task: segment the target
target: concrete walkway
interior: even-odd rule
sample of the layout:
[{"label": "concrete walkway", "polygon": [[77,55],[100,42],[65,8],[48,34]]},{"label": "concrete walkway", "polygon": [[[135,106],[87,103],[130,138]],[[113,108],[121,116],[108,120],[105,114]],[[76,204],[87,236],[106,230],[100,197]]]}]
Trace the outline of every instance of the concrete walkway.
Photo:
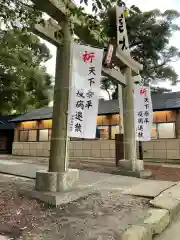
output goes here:
[{"label": "concrete walkway", "polygon": [[[97,185],[98,183],[102,183],[102,188],[116,188],[121,189],[122,187],[122,191],[128,188],[138,184],[144,181],[144,180],[136,178],[123,176],[119,176],[103,173],[80,170],[80,185],[89,185],[93,184]],[[36,176],[36,171],[42,170],[46,170],[47,168],[46,166],[33,164],[21,163],[14,162],[12,161],[0,160],[0,172],[2,173],[6,173],[12,175],[30,178],[35,180]]]},{"label": "concrete walkway", "polygon": [[[98,172],[105,173],[111,173],[116,171],[117,169],[114,162],[109,160],[108,161],[103,159],[96,160],[94,159],[92,160],[87,158],[81,159],[76,159],[72,158],[69,162],[69,167],[72,168],[77,168],[83,170]],[[156,180],[171,181],[175,182],[180,181],[180,165],[171,164],[155,163],[150,163],[145,162],[145,169],[149,169],[151,170],[153,175],[152,175],[151,179]],[[48,165],[48,158],[42,157],[21,156],[13,155],[4,155],[0,154],[0,160],[2,160],[8,162],[13,162],[31,164],[36,164],[41,165],[47,167]]]},{"label": "concrete walkway", "polygon": [[[90,171],[80,170],[80,179],[78,187],[83,188],[90,187],[94,187],[97,189],[102,189],[117,190],[122,192],[125,194],[135,195],[147,197],[155,197],[163,191],[177,183],[174,182],[149,180],[147,180],[130,177],[123,176]],[[6,173],[12,175],[26,177],[33,179],[37,178],[36,177],[36,171],[42,170],[46,170],[48,166],[41,165],[22,163],[13,162],[13,161],[0,160],[0,173]]]},{"label": "concrete walkway", "polygon": [[33,164],[19,163],[14,161],[0,160],[0,172],[14,175],[19,176],[26,177],[34,179],[36,178],[36,171],[42,170],[46,170],[47,168],[46,166]]}]

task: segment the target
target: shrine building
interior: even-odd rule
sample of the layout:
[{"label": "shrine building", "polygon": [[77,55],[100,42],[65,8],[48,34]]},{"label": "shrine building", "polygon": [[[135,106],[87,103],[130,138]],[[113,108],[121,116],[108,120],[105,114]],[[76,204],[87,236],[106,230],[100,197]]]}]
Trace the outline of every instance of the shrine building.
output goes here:
[{"label": "shrine building", "polygon": [[[170,93],[162,93],[164,94],[156,93],[152,94],[153,112],[153,125],[151,134],[152,138],[150,142],[143,142],[143,153],[145,161],[154,161],[173,162],[180,163],[180,92],[172,92]],[[99,107],[97,119],[96,139],[71,139],[69,153],[70,159],[86,159],[94,161],[98,160],[108,162],[114,162],[115,156],[115,134],[119,133],[119,125],[120,121],[118,100],[99,100]],[[15,125],[14,134],[14,140],[12,144],[12,154],[16,155],[49,157],[49,155],[52,121],[52,107],[46,107],[34,110],[11,120]]]}]

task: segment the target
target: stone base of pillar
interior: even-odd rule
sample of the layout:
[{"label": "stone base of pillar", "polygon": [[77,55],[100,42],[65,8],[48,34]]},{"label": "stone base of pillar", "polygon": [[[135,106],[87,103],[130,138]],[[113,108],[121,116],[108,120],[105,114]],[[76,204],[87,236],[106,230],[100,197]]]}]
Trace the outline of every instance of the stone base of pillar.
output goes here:
[{"label": "stone base of pillar", "polygon": [[68,169],[68,171],[66,172],[55,172],[39,171],[36,173],[36,177],[35,190],[33,189],[21,188],[18,192],[20,195],[25,196],[29,198],[34,198],[51,205],[56,206],[63,205],[79,199],[83,197],[83,198],[88,196],[90,194],[97,192],[96,188],[90,185],[86,184],[79,183],[79,170],[75,169]]},{"label": "stone base of pillar", "polygon": [[59,192],[66,191],[71,189],[75,186],[79,179],[79,170],[75,169],[68,169],[68,171],[64,172],[54,172],[40,171],[36,172],[36,181],[35,188],[37,191],[48,192]]},{"label": "stone base of pillar", "polygon": [[132,161],[127,160],[123,159],[125,160],[120,160],[118,164],[119,168],[125,169],[132,170]]},{"label": "stone base of pillar", "polygon": [[141,178],[148,178],[152,176],[152,172],[148,169],[144,169],[144,164],[143,160],[136,160],[136,169],[134,172],[132,169],[132,161],[128,160],[120,160],[119,163],[119,167],[112,173],[126,176],[129,176]]},{"label": "stone base of pillar", "polygon": [[[128,160],[127,160],[123,159],[125,160],[120,160],[119,163],[119,167],[124,169],[128,169],[132,170],[133,166],[132,165],[132,161]],[[138,160],[137,158],[136,163],[136,170],[139,171],[145,170],[144,169],[144,161],[142,160]]]}]

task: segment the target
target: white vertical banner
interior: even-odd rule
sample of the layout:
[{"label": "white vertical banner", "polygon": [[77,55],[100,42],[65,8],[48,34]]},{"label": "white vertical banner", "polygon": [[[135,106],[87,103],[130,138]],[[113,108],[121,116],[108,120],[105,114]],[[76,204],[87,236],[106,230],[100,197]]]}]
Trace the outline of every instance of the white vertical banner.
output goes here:
[{"label": "white vertical banner", "polygon": [[120,50],[124,52],[129,55],[130,53],[128,37],[127,33],[125,17],[124,16],[124,8],[122,7],[116,6],[116,18],[117,34],[117,45],[119,49]]},{"label": "white vertical banner", "polygon": [[96,124],[98,112],[98,108],[100,89],[100,83],[102,66],[103,54],[103,49],[94,48],[89,46],[81,45],[74,43],[72,51],[72,77],[70,93],[69,101],[68,122],[68,137],[85,138],[95,138],[96,134]]},{"label": "white vertical banner", "polygon": [[136,140],[139,141],[147,141],[151,140],[151,135],[153,119],[153,113],[151,96],[150,87],[145,87],[137,84],[134,88],[134,104],[135,118],[136,136]]}]

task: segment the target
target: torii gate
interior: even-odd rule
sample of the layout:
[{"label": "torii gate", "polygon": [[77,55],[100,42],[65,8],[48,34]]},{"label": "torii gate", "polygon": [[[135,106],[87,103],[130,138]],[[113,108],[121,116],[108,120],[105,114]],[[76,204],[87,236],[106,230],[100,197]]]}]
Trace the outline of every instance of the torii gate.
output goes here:
[{"label": "torii gate", "polygon": [[[57,47],[61,46],[62,44],[62,37],[63,35],[61,26],[58,25],[56,21],[51,18],[47,20],[42,24],[36,24],[34,29],[33,30],[34,33],[42,38],[46,40]],[[121,119],[120,122],[120,132],[123,133],[124,133],[123,111],[123,93],[122,88],[123,88],[127,85],[125,76],[119,70],[110,68],[102,67],[102,75],[108,76],[109,77],[113,80],[114,80],[118,83],[119,105]],[[128,160],[128,156],[126,156],[127,158]]]},{"label": "torii gate", "polygon": [[[36,183],[36,190],[57,191],[65,189],[72,186],[72,183],[76,181],[78,177],[77,172],[69,171],[67,166],[68,160],[67,118],[69,87],[69,80],[71,77],[71,45],[72,39],[70,22],[67,15],[68,11],[63,1],[47,0],[32,0],[40,10],[45,12],[56,20],[60,24],[57,24],[53,19],[45,23],[44,26],[39,25],[35,27],[35,33],[57,46],[56,71],[54,93],[53,118],[52,135],[49,164],[49,172],[45,173],[37,172]],[[132,71],[136,76],[142,68],[142,66],[122,51],[117,48],[116,50],[115,59],[118,66],[125,68],[125,76],[122,75],[121,72],[114,69],[110,69],[102,68],[103,74],[110,76],[121,84],[126,85],[126,103],[124,127],[125,137],[126,159],[130,161],[134,172],[136,169],[136,151],[134,119],[133,89],[134,83],[132,80]],[[73,18],[72,21],[73,21],[75,34],[85,41],[88,44],[96,44],[100,38],[97,32],[91,34],[82,24],[83,19]],[[61,30],[63,34],[63,38],[62,42],[58,40],[58,35]],[[71,8],[75,8],[77,6],[71,2]],[[67,179],[71,179],[71,184],[67,183]],[[52,186],[56,184],[56,188]],[[59,173],[61,177],[59,178]]]}]

